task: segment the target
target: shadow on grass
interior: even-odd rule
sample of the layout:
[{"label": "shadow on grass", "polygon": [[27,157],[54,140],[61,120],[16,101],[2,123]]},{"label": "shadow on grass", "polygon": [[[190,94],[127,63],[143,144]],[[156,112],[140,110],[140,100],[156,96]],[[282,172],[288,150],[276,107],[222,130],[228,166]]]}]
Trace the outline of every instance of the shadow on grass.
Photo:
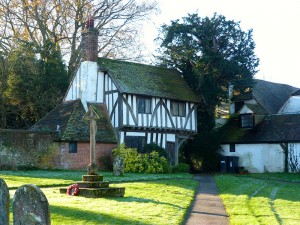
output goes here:
[{"label": "shadow on grass", "polygon": [[[121,218],[103,213],[104,212],[99,212],[99,213],[68,207],[50,205],[51,216],[61,218],[65,219],[63,221],[59,221],[59,223],[53,223],[55,221],[52,221],[52,225],[53,224],[58,224],[62,225],[66,224],[66,225],[71,223],[69,222],[77,222],[81,221],[83,222],[79,224],[84,224],[86,223],[91,224],[91,222],[95,222],[95,224],[104,224],[125,225],[132,225],[136,224],[143,225],[151,225],[151,223],[147,223],[143,222],[140,220],[132,218],[131,219]],[[65,221],[68,223],[63,222]]]},{"label": "shadow on grass", "polygon": [[152,199],[144,198],[139,198],[132,196],[127,196],[123,198],[114,198],[110,199],[121,203],[124,202],[130,202],[147,203],[152,203],[160,205],[166,205],[174,207],[180,209],[186,209],[177,205],[165,202],[157,201]]},{"label": "shadow on grass", "polygon": [[[215,177],[219,181],[215,182],[218,184],[219,193],[224,195],[225,194],[235,196],[245,195],[249,199],[257,197],[261,197],[269,199],[270,201],[283,200],[298,203],[296,202],[300,202],[300,194],[299,190],[300,186],[300,183],[290,182],[283,182],[280,180],[276,180],[259,178],[255,178],[247,176],[220,175]],[[275,190],[279,190],[275,192]]]}]

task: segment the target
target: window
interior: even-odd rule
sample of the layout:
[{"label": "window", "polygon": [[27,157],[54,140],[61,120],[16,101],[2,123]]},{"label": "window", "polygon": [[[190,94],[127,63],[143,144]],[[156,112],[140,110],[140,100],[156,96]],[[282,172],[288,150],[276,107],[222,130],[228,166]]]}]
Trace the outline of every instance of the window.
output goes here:
[{"label": "window", "polygon": [[230,152],[235,152],[236,151],[235,146],[235,144],[230,144]]},{"label": "window", "polygon": [[173,101],[175,102],[171,102],[171,112],[173,116],[178,116],[182,117],[186,116],[186,112],[185,103],[181,102],[177,102]]},{"label": "window", "polygon": [[241,114],[239,115],[240,123],[240,127],[243,128],[250,128],[254,127],[254,118],[253,114],[249,113],[251,114]]},{"label": "window", "polygon": [[125,136],[125,141],[124,139],[126,147],[133,148],[135,148],[139,151],[137,152],[142,152],[143,148],[146,143],[146,138],[141,136]]},{"label": "window", "polygon": [[77,153],[77,142],[69,142],[69,153]]},{"label": "window", "polygon": [[137,98],[138,108],[138,113],[143,113],[150,114],[151,112],[151,98],[142,97],[138,97],[140,98]]}]

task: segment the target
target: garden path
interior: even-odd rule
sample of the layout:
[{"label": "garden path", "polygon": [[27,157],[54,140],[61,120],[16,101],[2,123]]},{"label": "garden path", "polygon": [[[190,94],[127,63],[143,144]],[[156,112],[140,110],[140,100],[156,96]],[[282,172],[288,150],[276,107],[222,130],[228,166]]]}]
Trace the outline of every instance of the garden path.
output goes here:
[{"label": "garden path", "polygon": [[206,175],[195,175],[195,179],[200,182],[197,190],[193,204],[187,215],[185,225],[229,225],[228,217],[221,199],[218,195],[218,190],[214,180],[213,176],[205,174]]}]

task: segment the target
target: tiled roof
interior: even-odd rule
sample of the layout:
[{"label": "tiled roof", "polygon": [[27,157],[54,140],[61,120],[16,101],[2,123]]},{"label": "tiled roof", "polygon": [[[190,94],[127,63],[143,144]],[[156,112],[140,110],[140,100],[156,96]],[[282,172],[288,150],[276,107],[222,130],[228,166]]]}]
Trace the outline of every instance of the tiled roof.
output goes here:
[{"label": "tiled roof", "polygon": [[261,115],[266,115],[268,114],[264,107],[262,107],[259,103],[255,104],[246,103],[245,105],[250,109],[256,114]]},{"label": "tiled roof", "polygon": [[236,101],[241,101],[248,100],[252,98],[253,98],[270,114],[276,114],[288,99],[292,93],[296,91],[298,89],[289,85],[276,83],[271,82],[257,79],[256,78],[254,87],[252,92],[248,92],[248,93],[236,96],[231,100]]},{"label": "tiled roof", "polygon": [[292,142],[300,142],[300,114],[279,114],[277,115],[270,115],[265,118],[259,125],[252,129],[239,128],[239,123],[238,119],[233,119],[221,128],[224,135],[222,138],[222,143],[269,143]]},{"label": "tiled roof", "polygon": [[121,92],[124,93],[136,94],[140,95],[161,97],[166,98],[185,101],[195,102],[199,102],[198,98],[192,90],[187,84],[181,74],[177,70],[159,67],[148,65],[103,58],[99,58],[98,63],[101,70],[107,70],[115,82]]},{"label": "tiled roof", "polygon": [[[57,131],[57,125],[59,125],[60,135],[59,140],[66,141],[89,141],[89,121],[82,119],[86,112],[80,100],[67,101],[63,102],[56,107],[49,113],[29,129],[35,131]],[[95,104],[95,108],[97,108],[97,112],[100,118],[97,121],[97,127],[96,140],[97,142],[112,143],[116,143],[117,141],[107,113],[106,108],[103,104]]]},{"label": "tiled roof", "polygon": [[293,96],[299,96],[300,94],[300,89],[298,89],[291,94]]}]

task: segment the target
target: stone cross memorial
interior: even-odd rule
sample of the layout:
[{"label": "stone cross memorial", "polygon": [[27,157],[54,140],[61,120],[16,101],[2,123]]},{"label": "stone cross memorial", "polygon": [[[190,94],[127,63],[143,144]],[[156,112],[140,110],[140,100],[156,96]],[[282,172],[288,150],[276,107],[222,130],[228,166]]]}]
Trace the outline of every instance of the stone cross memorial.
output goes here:
[{"label": "stone cross memorial", "polygon": [[8,225],[9,223],[9,202],[10,200],[9,195],[9,191],[7,186],[4,180],[0,178],[0,224],[3,225]]},{"label": "stone cross memorial", "polygon": [[97,119],[98,121],[99,117],[94,108],[92,107],[94,106],[90,106],[88,110],[88,111],[84,117],[85,120],[89,120],[90,122],[90,163],[88,166],[88,175],[98,175],[98,170],[97,170],[95,153],[96,143],[97,124],[96,121]]},{"label": "stone cross memorial", "polygon": [[13,225],[51,225],[50,216],[49,204],[47,199],[43,192],[35,185],[28,184],[20,187],[16,190],[13,200]]}]

